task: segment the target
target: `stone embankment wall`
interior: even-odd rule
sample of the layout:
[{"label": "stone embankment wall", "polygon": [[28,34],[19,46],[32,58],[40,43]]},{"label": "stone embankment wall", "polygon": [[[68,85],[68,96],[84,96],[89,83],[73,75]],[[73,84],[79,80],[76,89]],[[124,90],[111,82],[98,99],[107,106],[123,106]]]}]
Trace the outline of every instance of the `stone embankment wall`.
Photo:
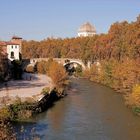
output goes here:
[{"label": "stone embankment wall", "polygon": [[61,93],[57,93],[59,92],[55,89],[53,89],[50,93],[45,95],[40,101],[33,103],[23,103],[19,104],[21,103],[15,105],[15,104],[10,105],[9,108],[9,109],[11,113],[11,120],[24,120],[34,115],[42,112],[46,110],[50,107],[53,106],[53,103],[66,95],[64,92],[64,91]]}]

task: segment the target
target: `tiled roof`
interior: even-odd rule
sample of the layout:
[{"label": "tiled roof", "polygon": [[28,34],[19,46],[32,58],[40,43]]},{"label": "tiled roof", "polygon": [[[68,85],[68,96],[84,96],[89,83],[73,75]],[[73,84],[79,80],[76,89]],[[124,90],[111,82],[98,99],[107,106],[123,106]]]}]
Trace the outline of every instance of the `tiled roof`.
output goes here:
[{"label": "tiled roof", "polygon": [[14,43],[10,41],[5,43],[7,44],[5,45],[20,45],[18,43]]},{"label": "tiled roof", "polygon": [[6,42],[2,41],[0,41],[0,46],[6,46]]},{"label": "tiled roof", "polygon": [[10,42],[0,41],[0,46],[4,46],[11,45],[20,45],[18,43],[14,43],[9,41]]}]

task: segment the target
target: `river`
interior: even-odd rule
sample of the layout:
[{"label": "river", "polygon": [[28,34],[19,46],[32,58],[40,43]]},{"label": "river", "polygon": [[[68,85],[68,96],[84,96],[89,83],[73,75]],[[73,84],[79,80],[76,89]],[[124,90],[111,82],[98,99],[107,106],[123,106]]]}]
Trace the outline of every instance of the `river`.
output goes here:
[{"label": "river", "polygon": [[[54,106],[45,112],[37,115],[27,122],[20,123],[14,124],[17,133],[23,125],[25,130],[24,137],[29,137],[35,133],[42,140],[140,140],[140,118],[132,113],[130,109],[126,108],[122,96],[111,89],[106,87],[89,81],[85,79],[76,79],[72,79],[71,87],[68,91],[68,96],[54,103]],[[19,139],[22,139],[23,135],[18,134]],[[32,128],[33,132],[30,132]]]}]

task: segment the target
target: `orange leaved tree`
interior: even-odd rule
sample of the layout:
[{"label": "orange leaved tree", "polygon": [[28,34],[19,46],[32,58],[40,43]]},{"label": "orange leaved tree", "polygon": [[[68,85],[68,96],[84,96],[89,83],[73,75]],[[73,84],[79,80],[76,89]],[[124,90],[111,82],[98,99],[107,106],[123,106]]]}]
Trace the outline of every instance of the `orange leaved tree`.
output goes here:
[{"label": "orange leaved tree", "polygon": [[55,86],[59,88],[63,87],[68,84],[68,80],[67,76],[68,76],[65,69],[64,69],[63,65],[60,64],[54,61],[53,61],[50,66],[49,69],[49,75],[53,81]]}]

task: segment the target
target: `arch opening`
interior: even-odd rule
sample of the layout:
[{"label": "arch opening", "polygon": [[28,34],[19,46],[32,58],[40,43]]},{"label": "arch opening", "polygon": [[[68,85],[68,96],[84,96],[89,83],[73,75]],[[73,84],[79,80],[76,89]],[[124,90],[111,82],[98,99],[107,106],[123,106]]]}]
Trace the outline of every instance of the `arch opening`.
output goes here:
[{"label": "arch opening", "polygon": [[12,51],[10,56],[13,60],[14,58],[14,52]]},{"label": "arch opening", "polygon": [[82,65],[78,64],[80,63],[73,62],[69,62],[69,63],[64,64],[64,66],[69,75],[77,74],[82,72],[83,70]]}]

